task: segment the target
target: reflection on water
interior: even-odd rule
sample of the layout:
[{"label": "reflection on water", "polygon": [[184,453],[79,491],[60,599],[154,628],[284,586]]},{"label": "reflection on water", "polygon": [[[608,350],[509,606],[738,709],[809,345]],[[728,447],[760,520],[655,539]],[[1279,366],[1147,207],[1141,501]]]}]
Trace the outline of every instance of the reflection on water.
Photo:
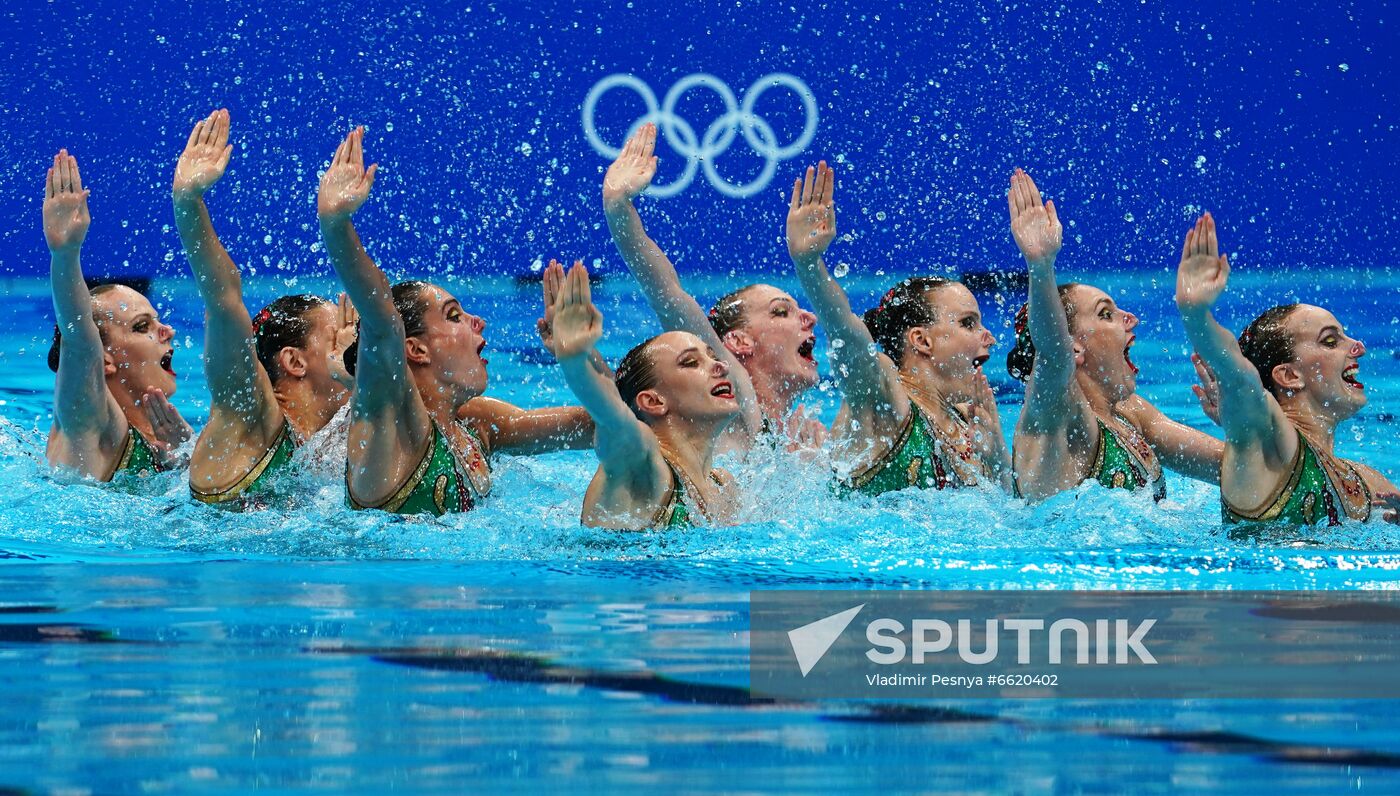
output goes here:
[{"label": "reflection on water", "polygon": [[[766,772],[764,787],[820,790],[909,786],[939,789],[977,781],[988,790],[1077,790],[1109,773],[1228,790],[1337,790],[1386,776],[1400,758],[1400,734],[1388,703],[1102,701],[974,702],[891,705],[874,702],[775,703],[750,699],[747,681],[747,589],[727,574],[693,566],[690,578],[622,582],[607,561],[561,573],[556,566],[526,563],[398,563],[216,562],[174,565],[111,560],[98,563],[28,564],[0,568],[0,604],[16,606],[23,595],[50,595],[43,612],[0,615],[0,702],[0,786],[184,791],[205,784],[237,789],[291,787],[436,790],[496,790],[541,777],[574,776],[608,789],[681,780],[696,790],[732,790],[734,770]],[[126,600],[110,601],[114,568],[121,570]]]}]

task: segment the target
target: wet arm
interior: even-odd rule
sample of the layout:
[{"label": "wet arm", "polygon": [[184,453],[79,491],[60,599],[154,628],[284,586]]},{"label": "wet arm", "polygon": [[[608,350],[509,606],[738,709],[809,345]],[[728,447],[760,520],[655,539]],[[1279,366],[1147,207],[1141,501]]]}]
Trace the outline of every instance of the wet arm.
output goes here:
[{"label": "wet arm", "polygon": [[81,269],[80,250],[90,223],[86,191],[82,185],[76,160],[63,149],[54,159],[53,166],[48,170],[43,208],[43,226],[50,253],[50,281],[56,320],[61,333],[60,357],[55,386],[55,425],[67,435],[107,431],[114,437],[125,430],[124,416],[106,387],[104,372],[104,350],[93,313],[93,302]]},{"label": "wet arm", "polygon": [[1264,387],[1256,369],[1244,356],[1235,337],[1214,318],[1212,310],[1226,286],[1230,269],[1227,258],[1220,256],[1213,217],[1205,213],[1187,235],[1178,269],[1176,300],[1188,337],[1197,353],[1218,381],[1220,390],[1219,421],[1227,442],[1233,445],[1244,445],[1272,439],[1281,444],[1280,452],[1292,443],[1285,432],[1290,425],[1278,404]]},{"label": "wet arm", "polygon": [[430,422],[414,388],[405,353],[406,328],[393,302],[389,281],[364,248],[350,217],[367,201],[378,165],[363,168],[362,127],[351,132],[341,144],[321,182],[318,197],[318,214],[322,238],[333,267],[360,317],[354,413],[359,416],[379,416],[397,409],[398,417],[413,417],[411,432],[425,436]]},{"label": "wet arm", "polygon": [[172,189],[172,201],[177,229],[205,308],[205,369],[214,408],[235,412],[251,425],[276,405],[271,383],[255,356],[251,318],[241,296],[241,280],[238,269],[216,234],[203,194],[223,175],[229,156],[227,111],[216,111],[196,125],[179,160]]},{"label": "wet arm", "polygon": [[1027,264],[1029,283],[1027,329],[1035,349],[1034,365],[1028,384],[1021,422],[1022,428],[1031,433],[1047,433],[1059,428],[1071,417],[1078,390],[1074,389],[1075,362],[1072,341],[1065,312],[1059,298],[1054,264],[1062,242],[1062,229],[1053,202],[1043,201],[1031,177],[1018,169],[1012,178],[1008,198],[1013,236]]},{"label": "wet arm", "polygon": [[494,451],[525,455],[591,448],[594,443],[594,422],[584,407],[564,406],[526,410],[503,401],[486,397],[479,397],[471,400],[459,410],[458,417],[484,430],[489,436],[489,448]]},{"label": "wet arm", "polygon": [[[800,283],[831,343],[830,361],[851,410],[859,416],[893,405],[897,375],[893,362],[876,351],[874,339],[863,321],[852,311],[847,295],[831,275],[823,259],[823,254],[835,235],[834,193],[834,172],[823,162],[815,169],[808,167],[805,177],[795,180],[787,218],[787,243]],[[896,407],[896,414],[906,411],[905,407]]]},{"label": "wet arm", "polygon": [[1220,469],[1225,446],[1221,440],[1169,418],[1141,396],[1135,395],[1119,406],[1119,411],[1136,425],[1166,467],[1196,480],[1218,485],[1220,480]]},{"label": "wet arm", "polygon": [[656,161],[654,154],[656,131],[655,124],[648,124],[639,129],[626,144],[621,155],[609,168],[604,178],[603,201],[605,216],[616,247],[639,285],[646,300],[665,330],[689,332],[700,338],[728,366],[744,423],[751,433],[757,433],[762,421],[756,395],[747,372],[719,338],[704,311],[693,297],[684,291],[673,263],[646,231],[632,200],[649,185],[655,173]]}]

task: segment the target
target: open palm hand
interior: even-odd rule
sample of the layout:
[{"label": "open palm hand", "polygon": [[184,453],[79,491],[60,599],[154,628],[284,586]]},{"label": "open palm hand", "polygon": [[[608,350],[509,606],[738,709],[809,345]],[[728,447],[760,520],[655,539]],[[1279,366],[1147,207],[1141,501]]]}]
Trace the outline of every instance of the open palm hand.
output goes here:
[{"label": "open palm hand", "polygon": [[232,146],[228,144],[229,130],[229,113],[225,108],[215,111],[195,125],[177,163],[172,189],[175,198],[200,197],[224,175],[231,156]]},{"label": "open palm hand", "polygon": [[1219,254],[1215,223],[1209,212],[1199,218],[1186,237],[1177,276],[1176,303],[1182,313],[1203,312],[1210,310],[1221,296],[1227,284],[1230,268],[1227,258]]},{"label": "open palm hand", "polygon": [[589,354],[601,338],[603,329],[601,313],[592,302],[588,271],[578,260],[568,272],[554,299],[550,349],[558,361]]},{"label": "open palm hand", "polygon": [[800,262],[810,262],[821,257],[835,237],[836,229],[833,195],[834,187],[834,171],[823,161],[814,169],[809,166],[804,177],[795,181],[790,201],[786,224],[786,231],[789,253],[793,260]]},{"label": "open palm hand", "polygon": [[609,207],[632,200],[649,186],[656,174],[658,159],[654,154],[656,139],[656,127],[654,123],[643,124],[629,139],[617,159],[609,167],[604,176],[603,195],[605,207]]},{"label": "open palm hand", "polygon": [[336,218],[346,218],[354,214],[367,200],[377,172],[377,164],[371,165],[367,170],[364,166],[363,147],[363,126],[352,131],[339,146],[328,169],[321,178],[317,204],[318,216],[323,219]]},{"label": "open palm hand", "polygon": [[1031,263],[1041,263],[1053,261],[1061,248],[1063,232],[1053,201],[1043,201],[1037,187],[1029,175],[1019,168],[1012,176],[1008,199],[1013,237],[1026,260]]},{"label": "open palm hand", "polygon": [[44,232],[49,249],[54,252],[75,251],[81,248],[91,222],[88,206],[88,191],[83,188],[76,160],[63,149],[55,156],[53,165],[47,172],[46,190],[42,210]]}]

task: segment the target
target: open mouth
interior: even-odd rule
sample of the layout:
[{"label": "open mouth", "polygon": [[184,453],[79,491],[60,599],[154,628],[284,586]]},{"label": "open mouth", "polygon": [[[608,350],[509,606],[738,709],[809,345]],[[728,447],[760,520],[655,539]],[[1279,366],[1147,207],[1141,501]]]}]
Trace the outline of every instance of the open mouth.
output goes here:
[{"label": "open mouth", "polygon": [[990,360],[990,355],[984,354],[974,358],[973,363],[975,369],[980,371],[984,363]]},{"label": "open mouth", "polygon": [[814,336],[806,339],[799,346],[798,353],[801,358],[807,361],[815,363],[815,359],[813,354],[816,340]]},{"label": "open mouth", "polygon": [[1364,385],[1355,378],[1359,370],[1359,365],[1354,363],[1346,368],[1341,375],[1342,380],[1350,386],[1356,389],[1364,389]]},{"label": "open mouth", "polygon": [[733,385],[727,381],[722,381],[715,385],[709,393],[714,396],[732,400],[734,397]]},{"label": "open mouth", "polygon": [[483,365],[489,364],[489,360],[481,356],[482,352],[486,346],[486,341],[485,343],[484,338],[477,348],[476,352]]},{"label": "open mouth", "polygon": [[171,375],[175,375],[173,368],[173,349],[164,354],[159,363],[161,368]]},{"label": "open mouth", "polygon": [[1124,352],[1124,358],[1132,373],[1135,375],[1139,373],[1139,369],[1132,360],[1130,356],[1130,349],[1135,343],[1136,337],[1132,336],[1125,347]]}]

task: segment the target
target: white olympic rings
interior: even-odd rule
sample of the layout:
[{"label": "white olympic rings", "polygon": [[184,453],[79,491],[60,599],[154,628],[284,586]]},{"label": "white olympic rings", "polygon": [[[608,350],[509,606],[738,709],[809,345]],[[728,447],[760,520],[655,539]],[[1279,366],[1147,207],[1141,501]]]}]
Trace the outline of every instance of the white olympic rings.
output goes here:
[{"label": "white olympic rings", "polygon": [[[653,184],[645,193],[657,197],[675,196],[687,188],[701,168],[716,191],[734,198],[747,198],[763,190],[774,176],[778,161],[789,159],[804,151],[815,136],[819,115],[815,98],[802,80],[788,73],[773,73],[759,78],[746,90],[741,103],[724,81],[710,74],[696,73],[684,77],[671,87],[660,105],[651,87],[631,74],[613,74],[599,80],[588,93],[583,104],[582,119],[586,139],[599,155],[612,160],[621,155],[621,148],[612,146],[601,139],[595,125],[596,106],[602,95],[615,88],[631,88],[642,100],[647,112],[628,127],[628,138],[643,124],[654,122],[665,135],[671,147],[686,158],[685,168],[679,179],[666,185]],[[778,147],[775,132],[769,123],[754,114],[754,107],[764,91],[777,86],[789,88],[800,98],[806,114],[803,130],[795,141]],[[726,151],[740,132],[747,144],[766,161],[758,176],[746,183],[735,185],[718,173],[715,166],[716,158]],[[673,112],[681,97],[693,88],[707,88],[719,96],[726,112],[710,124],[698,139],[695,128]]]}]

